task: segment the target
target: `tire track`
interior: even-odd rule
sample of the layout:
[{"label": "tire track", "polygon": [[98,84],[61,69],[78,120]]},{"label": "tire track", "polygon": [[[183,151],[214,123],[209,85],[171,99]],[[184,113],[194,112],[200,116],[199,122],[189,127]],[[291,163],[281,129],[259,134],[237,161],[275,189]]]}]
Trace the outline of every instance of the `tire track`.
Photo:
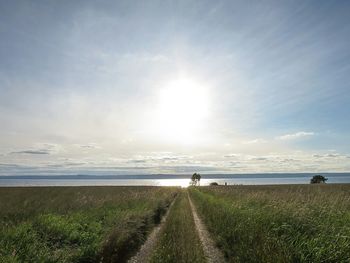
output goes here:
[{"label": "tire track", "polygon": [[208,262],[209,263],[221,263],[226,262],[223,253],[216,247],[214,242],[210,237],[210,235],[205,226],[199,217],[196,209],[192,202],[192,201],[188,193],[188,197],[191,208],[195,223],[197,232],[202,243],[204,253],[207,258]]},{"label": "tire track", "polygon": [[161,233],[161,231],[168,217],[170,211],[178,196],[176,196],[170,205],[167,211],[163,217],[162,218],[160,223],[156,226],[154,228],[143,245],[141,247],[137,254],[128,260],[128,263],[143,263],[148,262],[156,245],[158,240]]}]

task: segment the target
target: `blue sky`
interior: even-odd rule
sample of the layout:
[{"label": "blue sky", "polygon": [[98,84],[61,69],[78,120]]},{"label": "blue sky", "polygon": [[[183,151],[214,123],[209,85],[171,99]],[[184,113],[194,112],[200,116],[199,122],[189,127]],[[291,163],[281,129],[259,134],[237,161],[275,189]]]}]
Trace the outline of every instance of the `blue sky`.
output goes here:
[{"label": "blue sky", "polygon": [[0,1],[0,174],[7,175],[17,174],[108,173],[166,173],[199,171],[204,172],[303,172],[350,171],[350,105],[350,2],[344,1],[198,1]]}]

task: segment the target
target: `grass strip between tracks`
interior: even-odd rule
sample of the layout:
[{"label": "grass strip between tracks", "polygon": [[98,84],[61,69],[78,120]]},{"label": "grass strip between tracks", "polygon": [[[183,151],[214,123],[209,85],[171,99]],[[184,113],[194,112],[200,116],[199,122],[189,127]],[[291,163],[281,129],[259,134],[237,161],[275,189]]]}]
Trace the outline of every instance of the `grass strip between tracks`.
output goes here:
[{"label": "grass strip between tracks", "polygon": [[191,209],[187,195],[186,190],[183,190],[175,202],[170,212],[162,233],[151,259],[151,263],[157,263],[161,262],[165,263],[176,262],[178,263],[183,262],[194,262],[192,263],[206,262],[202,246],[197,233]]}]

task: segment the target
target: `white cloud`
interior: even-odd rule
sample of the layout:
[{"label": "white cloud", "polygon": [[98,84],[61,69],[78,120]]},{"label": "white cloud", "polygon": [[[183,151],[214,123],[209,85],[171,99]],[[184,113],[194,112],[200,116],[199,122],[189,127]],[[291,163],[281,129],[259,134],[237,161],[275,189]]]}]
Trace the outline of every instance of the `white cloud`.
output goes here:
[{"label": "white cloud", "polygon": [[309,132],[301,131],[299,132],[294,133],[290,134],[287,134],[276,137],[276,139],[281,140],[291,140],[298,139],[304,137],[312,136],[316,134],[313,132]]},{"label": "white cloud", "polygon": [[75,145],[81,148],[92,149],[100,149],[101,147],[96,143],[90,143],[86,144],[77,144]]},{"label": "white cloud", "polygon": [[56,154],[58,153],[62,150],[62,146],[57,144],[49,143],[36,143],[33,148],[28,149],[13,151],[9,153],[12,154],[25,154],[44,155]]},{"label": "white cloud", "polygon": [[327,154],[314,154],[313,157],[316,158],[348,158],[346,157],[348,156],[337,153],[329,153]]},{"label": "white cloud", "polygon": [[244,144],[253,144],[266,143],[267,141],[263,139],[259,138],[256,139],[254,139],[241,142]]},{"label": "white cloud", "polygon": [[242,156],[241,154],[231,153],[233,154],[227,154],[222,157],[229,158],[238,158]]}]

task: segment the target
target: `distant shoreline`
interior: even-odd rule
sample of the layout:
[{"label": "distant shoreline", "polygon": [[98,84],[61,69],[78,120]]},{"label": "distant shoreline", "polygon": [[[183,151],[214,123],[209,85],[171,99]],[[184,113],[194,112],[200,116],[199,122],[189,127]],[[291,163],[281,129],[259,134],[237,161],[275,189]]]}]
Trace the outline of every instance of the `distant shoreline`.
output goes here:
[{"label": "distant shoreline", "polygon": [[[159,174],[157,175],[39,175],[7,176],[0,176],[0,186],[83,186],[176,186],[187,187],[190,182],[190,175],[178,174]],[[213,182],[223,185],[284,185],[309,184],[312,177],[315,173],[286,173],[264,174],[202,174],[201,185],[208,185]],[[327,184],[350,183],[350,173],[320,173],[328,179]]]},{"label": "distant shoreline", "polygon": [[[189,179],[190,173],[186,174],[131,174],[109,175],[86,174],[64,175],[0,175],[0,180],[3,179],[44,179],[48,180],[53,179],[62,180],[60,179],[71,180],[100,179],[104,180],[133,179]],[[210,174],[206,173],[201,173],[203,179],[226,178],[278,178],[301,177],[309,177],[316,174],[320,174],[331,177],[335,176],[339,177],[350,177],[350,172],[317,172],[313,173],[307,172],[309,173],[232,173],[228,174],[222,173]]]}]

